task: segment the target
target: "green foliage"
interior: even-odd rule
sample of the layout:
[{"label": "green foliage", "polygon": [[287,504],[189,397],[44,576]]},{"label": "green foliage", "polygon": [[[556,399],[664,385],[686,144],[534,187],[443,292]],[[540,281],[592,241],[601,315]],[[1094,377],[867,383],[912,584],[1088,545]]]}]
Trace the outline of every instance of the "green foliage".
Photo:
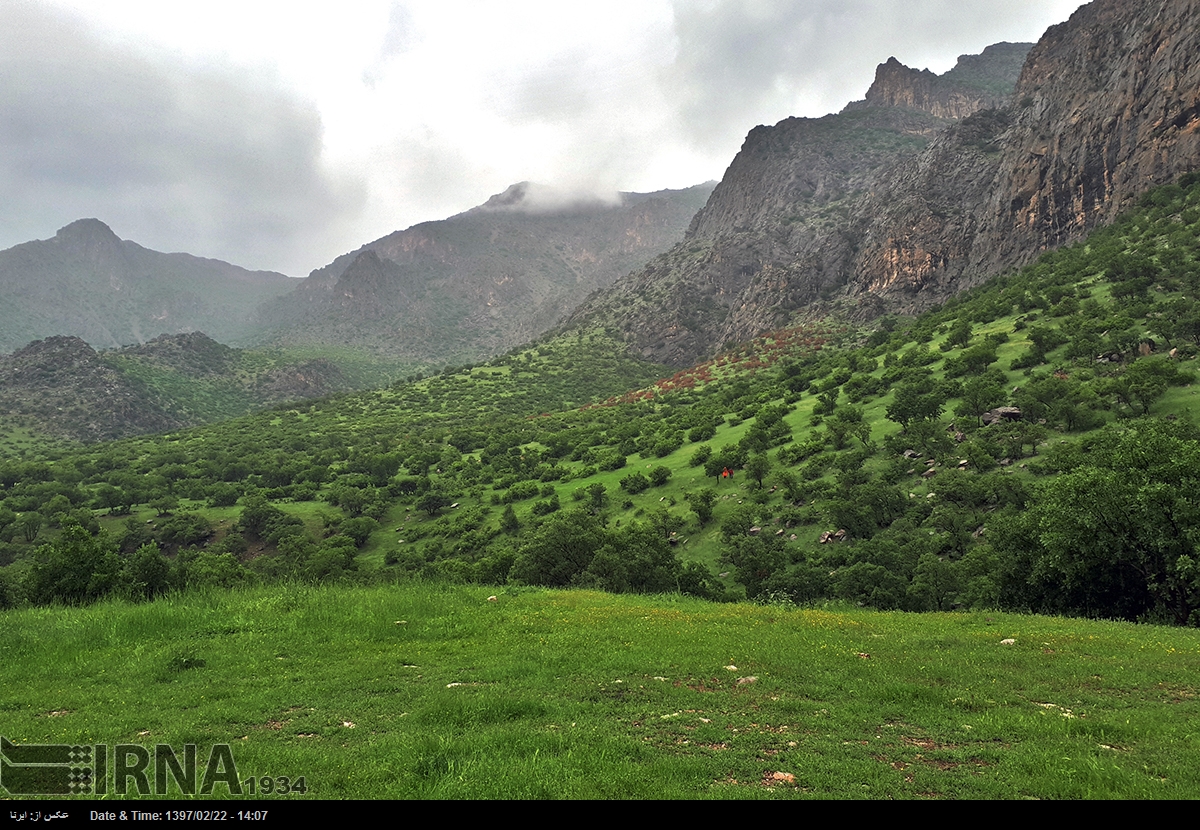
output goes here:
[{"label": "green foliage", "polygon": [[1147,421],[1132,427],[1107,430],[1105,441],[1095,444],[1083,463],[1042,486],[1040,496],[1028,510],[997,522],[994,547],[1014,563],[1006,578],[1012,599],[1042,610],[1135,620],[1146,617],[1193,625],[1200,623],[1200,575],[1196,566],[1200,527],[1200,435],[1194,427]]},{"label": "green foliage", "polygon": [[649,489],[652,485],[652,481],[639,471],[637,471],[621,479],[620,484],[621,489],[631,494],[635,495]]},{"label": "green foliage", "polygon": [[886,409],[887,418],[899,424],[906,432],[910,424],[916,421],[932,421],[938,418],[949,396],[949,392],[945,385],[937,382],[929,374],[925,376],[905,381],[895,388],[893,401]]},{"label": "green foliage", "polygon": [[696,514],[698,522],[702,527],[710,521],[713,515],[713,510],[718,498],[716,492],[710,488],[705,488],[700,490],[685,493],[685,499],[692,511]]},{"label": "green foliage", "polygon": [[[657,376],[603,332],[564,333],[485,365],[457,368],[369,393],[306,402],[212,427],[0,462],[0,567],[22,603],[39,542],[55,542],[59,524],[76,523],[93,537],[106,526],[127,562],[146,543],[179,550],[170,584],[229,584],[266,580],[370,579],[376,571],[460,582],[509,578],[524,544],[561,517],[560,492],[599,523],[605,556],[572,572],[572,585],[646,585],[631,574],[613,535],[644,524],[650,537],[668,541],[694,513],[700,528],[671,549],[694,563],[688,578],[713,596],[749,588],[774,602],[837,599],[916,611],[979,605],[1077,609],[1079,603],[1052,602],[1010,574],[1029,574],[1034,549],[992,544],[1046,499],[1030,482],[1075,474],[1096,451],[1097,429],[1108,421],[1134,428],[1151,413],[1187,419],[1196,407],[1190,391],[1196,350],[1200,189],[1192,184],[1078,246],[1047,254],[1029,268],[991,281],[914,320],[892,319],[876,333],[827,326],[819,349],[785,331],[650,386]],[[741,588],[726,588],[705,572],[731,546],[745,562],[768,562],[740,573]],[[982,427],[979,414],[1002,403],[1020,406],[1022,418]],[[140,597],[126,569],[114,593]],[[370,531],[384,521],[403,529],[403,539]],[[783,549],[778,563],[760,550],[759,537]],[[820,537],[840,528],[847,538],[819,544]],[[1028,362],[1024,378],[1002,367]],[[617,491],[622,512],[605,515]],[[953,426],[940,420],[947,408],[957,414]],[[203,560],[188,544],[207,544]],[[673,590],[686,590],[681,570]]]},{"label": "green foliage", "polygon": [[588,568],[596,554],[607,540],[603,526],[589,510],[568,510],[551,517],[531,534],[519,547],[511,571],[511,578],[523,583],[556,587],[567,586],[578,580]]},{"label": "green foliage", "polygon": [[448,497],[440,493],[431,491],[419,498],[415,504],[416,508],[425,512],[431,517],[435,516],[443,509],[450,506],[452,500]]},{"label": "green foliage", "polygon": [[66,523],[56,540],[38,549],[33,567],[30,572],[27,590],[31,601],[40,604],[58,603],[77,605],[96,601],[118,590],[121,580],[122,564],[115,545],[106,535],[93,536],[74,523]]},{"label": "green foliage", "polygon": [[782,542],[776,536],[751,535],[747,533],[730,533],[721,552],[721,561],[733,566],[735,580],[745,587],[747,598],[754,598],[760,595],[771,576],[782,569],[787,564],[787,556]]}]

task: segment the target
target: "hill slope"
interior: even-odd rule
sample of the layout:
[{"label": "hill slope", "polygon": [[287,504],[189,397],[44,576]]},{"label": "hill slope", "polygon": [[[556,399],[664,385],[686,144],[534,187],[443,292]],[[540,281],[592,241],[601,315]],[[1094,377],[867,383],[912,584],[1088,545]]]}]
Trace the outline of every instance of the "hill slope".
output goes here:
[{"label": "hill slope", "polygon": [[[230,744],[239,780],[304,776],[303,793],[256,795],[272,812],[300,799],[447,798],[780,798],[1187,799],[1200,789],[1197,689],[1200,655],[1194,631],[1001,614],[909,615],[846,608],[801,610],[706,603],[677,597],[619,597],[580,591],[517,591],[412,584],[374,588],[292,586],[170,598],[139,606],[107,604],[90,608],[1,612],[0,704],[7,737],[16,743],[171,745],[198,744],[202,765],[211,744]],[[229,797],[225,783],[217,783],[212,798]]]},{"label": "hill slope", "polygon": [[144,344],[97,352],[79,337],[59,336],[36,341],[9,355],[0,355],[0,430],[24,429],[33,437],[41,436],[89,443],[169,430],[236,417],[278,402],[324,396],[350,387],[341,371],[329,361],[258,352],[244,352],[216,342],[202,333],[161,335]]},{"label": "hill slope", "polygon": [[[1192,567],[1200,518],[1200,433],[1196,426],[1196,357],[1200,334],[1200,174],[1148,194],[1139,208],[1075,246],[1049,253],[1022,271],[989,282],[908,323],[890,319],[870,333],[826,324],[776,332],[708,364],[663,379],[660,368],[633,360],[603,331],[552,339],[485,364],[374,392],[330,398],[194,430],[59,453],[53,461],[0,463],[0,555],[14,561],[0,575],[32,602],[81,601],[80,588],[44,569],[37,545],[44,526],[82,520],[130,553],[151,541],[176,555],[152,581],[125,571],[135,560],[112,557],[110,579],[87,583],[100,593],[269,578],[322,579],[357,573],[641,591],[679,590],[707,597],[775,597],[804,603],[829,598],[910,611],[995,607],[1194,625],[1200,623],[1200,584]],[[154,511],[181,512],[157,524]],[[636,375],[642,388],[622,395]]]}]

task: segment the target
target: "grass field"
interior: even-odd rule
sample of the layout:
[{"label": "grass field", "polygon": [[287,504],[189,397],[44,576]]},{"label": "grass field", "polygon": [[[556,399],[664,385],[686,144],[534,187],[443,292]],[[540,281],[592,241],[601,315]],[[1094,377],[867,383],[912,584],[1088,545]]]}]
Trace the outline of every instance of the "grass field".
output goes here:
[{"label": "grass field", "polygon": [[237,592],[194,593],[142,605],[107,603],[82,609],[34,608],[0,614],[0,733],[17,743],[199,744],[231,743],[240,776],[305,776],[309,798],[1190,798],[1200,791],[1200,633],[1193,630],[992,613],[914,614],[713,604],[682,598],[450,586],[413,582],[387,587],[266,587]]}]

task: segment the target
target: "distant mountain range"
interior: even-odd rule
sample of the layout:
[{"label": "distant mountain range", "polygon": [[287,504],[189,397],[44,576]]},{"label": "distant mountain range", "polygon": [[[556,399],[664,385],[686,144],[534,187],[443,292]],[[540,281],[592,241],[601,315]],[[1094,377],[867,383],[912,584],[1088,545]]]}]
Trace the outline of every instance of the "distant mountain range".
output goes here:
[{"label": "distant mountain range", "polygon": [[460,215],[397,232],[341,257],[303,281],[268,272],[251,272],[220,261],[152,251],[118,237],[98,219],[80,220],[60,230],[53,239],[25,243],[0,253],[0,422],[74,440],[94,441],[203,423],[239,415],[271,404],[388,382],[417,371],[480,361],[532,339],[560,320],[588,293],[609,284],[677,241],[715,184],[674,191],[620,194],[612,201],[576,198],[548,187],[523,182]]},{"label": "distant mountain range", "polygon": [[537,336],[557,323],[591,292],[607,286],[677,242],[714,187],[714,183],[644,194],[622,193],[615,202],[574,199],[568,194],[526,182],[515,185],[478,207],[445,220],[423,223],[376,240],[312,273],[295,291],[265,303],[260,312],[266,342],[278,346],[338,345],[433,365],[474,362],[506,351]]},{"label": "distant mountain range", "polygon": [[[0,353],[52,335],[76,336],[95,348],[144,343],[158,335],[202,331],[227,344],[276,348],[279,365],[299,366],[297,355],[342,361],[298,370],[315,393],[344,387],[352,360],[382,361],[411,370],[477,362],[535,338],[554,327],[616,331],[635,356],[681,367],[801,318],[837,313],[858,319],[923,310],[1112,220],[1148,189],[1200,168],[1200,4],[1195,0],[1093,0],[1034,44],[996,44],[940,75],[886,61],[863,99],[823,118],[792,118],[752,130],[721,181],[678,191],[621,195],[613,201],[581,200],[547,187],[522,182],[463,214],[388,234],[297,280],[182,254],[161,254],[119,239],[97,219],[80,220],[51,238],[0,251]],[[76,368],[92,361],[75,342],[54,341],[20,357],[19,363],[60,352]],[[123,353],[106,362],[154,387],[145,357]],[[180,423],[209,406],[198,400],[186,405],[163,403],[163,411]],[[305,380],[296,380],[281,395],[304,394]]]},{"label": "distant mountain range", "polygon": [[256,331],[255,311],[262,302],[295,289],[297,281],[274,272],[253,272],[219,261],[178,253],[160,253],[118,238],[108,226],[96,219],[82,219],[64,227],[51,239],[21,244],[0,252],[0,353],[12,352],[34,340],[56,335],[78,336],[97,349],[145,342],[161,334],[202,330],[223,343],[242,343]]},{"label": "distant mountain range", "polygon": [[61,229],[52,239],[31,242],[0,252],[0,353],[15,350],[35,339],[58,335],[77,336],[99,349],[146,342],[157,335],[201,331],[226,344],[350,348],[383,357],[432,367],[484,359],[526,341],[551,327],[592,291],[604,287],[677,241],[716,183],[648,194],[620,193],[614,202],[575,198],[547,187],[521,182],[474,209],[442,221],[424,223],[380,238],[299,280],[269,272],[252,272],[220,261],[152,251],[118,237],[98,219],[79,220]]}]

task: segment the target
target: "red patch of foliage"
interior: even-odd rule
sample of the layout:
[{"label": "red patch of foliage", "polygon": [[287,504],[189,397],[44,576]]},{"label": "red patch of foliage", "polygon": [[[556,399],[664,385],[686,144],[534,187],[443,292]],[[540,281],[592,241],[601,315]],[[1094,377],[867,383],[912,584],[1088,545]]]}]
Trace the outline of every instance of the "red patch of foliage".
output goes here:
[{"label": "red patch of foliage", "polygon": [[808,353],[822,348],[838,332],[834,329],[808,324],[771,332],[698,365],[681,370],[670,377],[658,381],[650,387],[610,398],[601,403],[584,406],[584,410],[599,406],[612,406],[651,400],[661,394],[696,388],[714,380],[714,370],[754,374],[759,370],[772,367],[785,357]]}]

